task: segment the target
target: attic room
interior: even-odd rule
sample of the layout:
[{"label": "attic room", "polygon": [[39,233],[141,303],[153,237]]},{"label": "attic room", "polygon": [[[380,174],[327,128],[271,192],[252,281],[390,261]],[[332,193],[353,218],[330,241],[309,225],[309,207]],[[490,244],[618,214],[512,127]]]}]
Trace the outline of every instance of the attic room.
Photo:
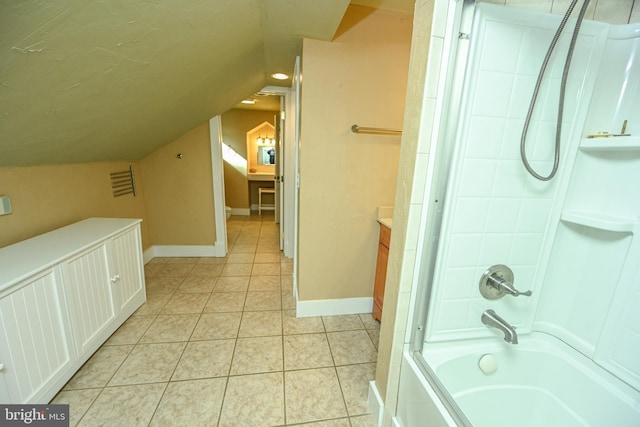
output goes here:
[{"label": "attic room", "polygon": [[[618,425],[631,427],[640,424],[640,374],[637,305],[640,215],[636,194],[639,166],[640,0],[326,0],[276,0],[98,3],[72,0],[64,4],[10,0],[0,4],[0,258],[0,404],[18,404],[23,412],[0,411],[7,418],[47,412],[71,425],[366,426]],[[566,100],[564,137],[556,133],[557,176],[542,183],[523,168],[517,144],[528,98],[549,59],[553,77],[542,85],[542,107],[533,116],[535,169],[555,155],[546,138],[558,97]],[[266,190],[267,204],[262,206],[259,189]]]}]

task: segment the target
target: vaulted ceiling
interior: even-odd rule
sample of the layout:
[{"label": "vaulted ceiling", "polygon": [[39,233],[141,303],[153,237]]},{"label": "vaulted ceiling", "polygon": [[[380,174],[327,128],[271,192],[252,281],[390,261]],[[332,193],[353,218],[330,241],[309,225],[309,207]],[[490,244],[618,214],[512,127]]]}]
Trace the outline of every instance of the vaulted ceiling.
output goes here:
[{"label": "vaulted ceiling", "polygon": [[[0,5],[0,166],[14,166],[120,160],[138,160],[208,119],[231,108],[242,99],[269,85],[290,85],[288,81],[276,81],[269,76],[275,72],[291,73],[296,55],[300,54],[303,37],[331,41],[350,0],[135,0],[97,1],[89,0],[45,1],[3,0]],[[413,0],[358,0],[355,4],[409,11],[413,9]]]}]

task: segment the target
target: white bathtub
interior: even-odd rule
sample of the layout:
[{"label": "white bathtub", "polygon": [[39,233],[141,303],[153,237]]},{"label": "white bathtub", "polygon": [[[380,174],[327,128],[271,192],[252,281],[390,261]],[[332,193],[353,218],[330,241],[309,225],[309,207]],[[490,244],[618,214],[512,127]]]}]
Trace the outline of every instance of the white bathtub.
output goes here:
[{"label": "white bathtub", "polygon": [[[640,427],[640,393],[604,370],[590,360],[553,337],[543,334],[533,334],[521,338],[520,344],[513,346],[497,340],[480,340],[467,342],[427,345],[423,351],[426,362],[471,424],[476,427],[492,426],[545,427],[597,426]],[[412,420],[423,418],[415,413],[415,408],[398,408],[397,424],[411,426]],[[424,376],[415,363],[405,363],[405,382],[415,385],[419,383],[424,387],[434,387],[426,381],[407,380],[407,375]],[[489,374],[483,373],[477,364],[484,354],[491,354],[497,363],[497,370]],[[431,395],[433,401],[433,390],[426,390],[424,395]],[[415,389],[403,392],[415,395]],[[443,419],[452,419],[446,414],[442,414]],[[441,425],[453,425],[450,421]],[[403,386],[401,377],[401,395]]]}]

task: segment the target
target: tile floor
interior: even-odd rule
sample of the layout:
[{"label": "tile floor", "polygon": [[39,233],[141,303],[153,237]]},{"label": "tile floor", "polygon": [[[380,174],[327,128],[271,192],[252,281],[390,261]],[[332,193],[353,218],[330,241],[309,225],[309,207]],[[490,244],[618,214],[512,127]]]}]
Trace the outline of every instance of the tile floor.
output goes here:
[{"label": "tile floor", "polygon": [[376,426],[367,406],[368,382],[374,378],[379,326],[369,315],[296,318],[292,293],[292,261],[282,256],[278,246],[278,230],[271,215],[234,217],[227,222],[230,252],[226,258],[155,258],[145,266],[147,301],[92,357],[66,385],[53,402],[70,404],[71,425],[90,426],[290,426],[297,425],[335,427]]}]

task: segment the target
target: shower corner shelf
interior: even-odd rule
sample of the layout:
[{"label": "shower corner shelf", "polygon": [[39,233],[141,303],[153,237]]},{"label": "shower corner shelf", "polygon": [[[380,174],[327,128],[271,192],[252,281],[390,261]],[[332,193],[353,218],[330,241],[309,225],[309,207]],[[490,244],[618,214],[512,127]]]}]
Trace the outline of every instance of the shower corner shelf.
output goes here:
[{"label": "shower corner shelf", "polygon": [[575,224],[606,231],[624,233],[633,233],[637,225],[638,221],[634,218],[609,216],[587,211],[564,211],[561,216],[561,221]]},{"label": "shower corner shelf", "polygon": [[584,151],[640,151],[640,137],[636,136],[621,136],[619,137],[597,138],[583,138],[580,145],[580,149]]}]

